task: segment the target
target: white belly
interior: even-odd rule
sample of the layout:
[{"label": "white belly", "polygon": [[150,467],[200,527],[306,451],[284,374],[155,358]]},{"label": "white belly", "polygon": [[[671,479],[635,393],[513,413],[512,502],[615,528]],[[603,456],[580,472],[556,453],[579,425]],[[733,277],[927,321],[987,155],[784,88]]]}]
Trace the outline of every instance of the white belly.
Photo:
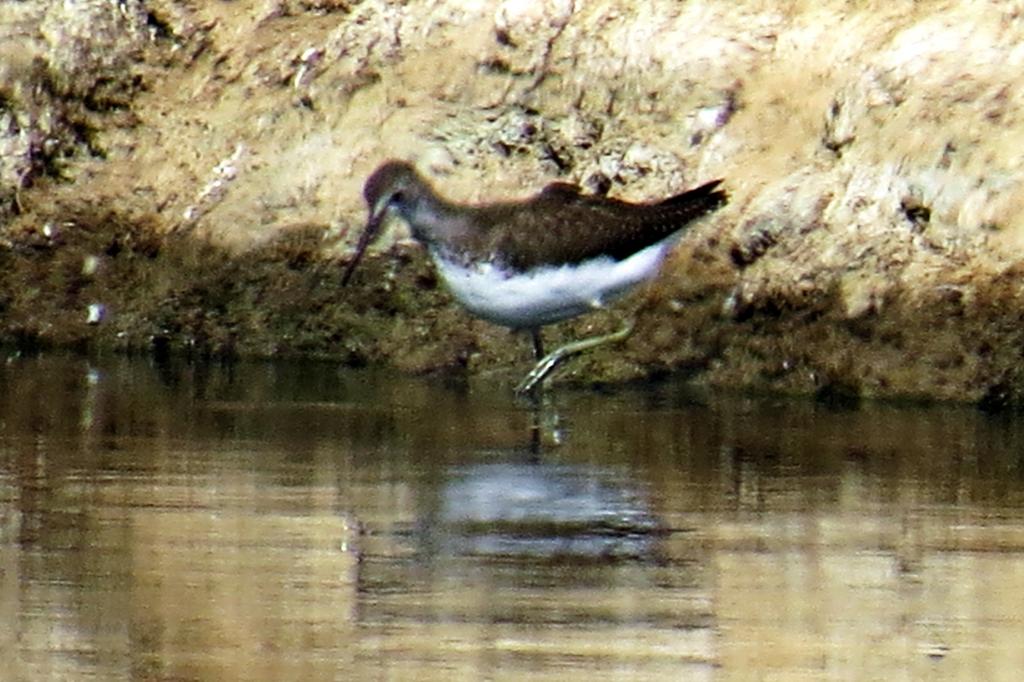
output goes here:
[{"label": "white belly", "polygon": [[670,238],[646,248],[621,261],[604,257],[573,266],[545,266],[523,274],[512,273],[489,263],[465,267],[434,254],[434,259],[443,278],[455,297],[474,315],[500,325],[517,329],[538,327],[585,313],[625,293],[634,286],[656,274],[666,251],[677,240]]}]

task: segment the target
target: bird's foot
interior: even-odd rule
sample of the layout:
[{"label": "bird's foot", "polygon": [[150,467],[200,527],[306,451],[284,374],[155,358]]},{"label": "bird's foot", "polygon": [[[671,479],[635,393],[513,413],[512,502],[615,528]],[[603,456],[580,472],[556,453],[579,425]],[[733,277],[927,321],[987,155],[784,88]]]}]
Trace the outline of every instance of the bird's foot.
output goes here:
[{"label": "bird's foot", "polygon": [[529,394],[541,385],[544,379],[560,364],[566,359],[572,356],[607,343],[622,341],[630,335],[635,324],[631,321],[618,331],[609,334],[587,338],[563,345],[539,360],[535,366],[517,386],[515,390],[516,395],[521,396]]}]

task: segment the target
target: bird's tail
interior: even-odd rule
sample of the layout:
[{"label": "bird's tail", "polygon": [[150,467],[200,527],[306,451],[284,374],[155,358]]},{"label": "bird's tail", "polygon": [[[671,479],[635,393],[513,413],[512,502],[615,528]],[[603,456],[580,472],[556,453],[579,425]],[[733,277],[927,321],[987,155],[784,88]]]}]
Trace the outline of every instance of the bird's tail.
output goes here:
[{"label": "bird's tail", "polygon": [[728,203],[728,195],[726,191],[718,188],[723,179],[716,179],[698,187],[663,200],[657,205],[666,206],[686,205],[693,207],[699,207],[699,214],[708,213]]}]

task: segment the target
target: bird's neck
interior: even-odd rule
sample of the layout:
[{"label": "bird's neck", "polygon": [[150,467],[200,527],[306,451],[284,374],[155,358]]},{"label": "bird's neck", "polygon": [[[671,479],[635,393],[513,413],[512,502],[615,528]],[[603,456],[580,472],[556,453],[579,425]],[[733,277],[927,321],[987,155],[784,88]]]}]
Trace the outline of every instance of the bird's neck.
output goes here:
[{"label": "bird's neck", "polygon": [[465,236],[469,228],[465,210],[431,193],[422,193],[401,207],[400,214],[409,224],[414,237],[428,246],[445,249],[451,248],[453,243]]}]

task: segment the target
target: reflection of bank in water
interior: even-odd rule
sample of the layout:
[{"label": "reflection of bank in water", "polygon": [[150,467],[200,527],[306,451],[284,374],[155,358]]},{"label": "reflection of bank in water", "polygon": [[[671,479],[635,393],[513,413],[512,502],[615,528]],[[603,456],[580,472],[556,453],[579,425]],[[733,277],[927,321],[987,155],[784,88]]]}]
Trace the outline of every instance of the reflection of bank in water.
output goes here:
[{"label": "reflection of bank in water", "polygon": [[645,496],[641,491],[610,472],[586,466],[536,463],[498,463],[466,466],[454,469],[441,490],[436,519],[424,527],[429,551],[447,554],[549,558],[568,557],[597,559],[651,557],[664,530],[650,512]]}]

